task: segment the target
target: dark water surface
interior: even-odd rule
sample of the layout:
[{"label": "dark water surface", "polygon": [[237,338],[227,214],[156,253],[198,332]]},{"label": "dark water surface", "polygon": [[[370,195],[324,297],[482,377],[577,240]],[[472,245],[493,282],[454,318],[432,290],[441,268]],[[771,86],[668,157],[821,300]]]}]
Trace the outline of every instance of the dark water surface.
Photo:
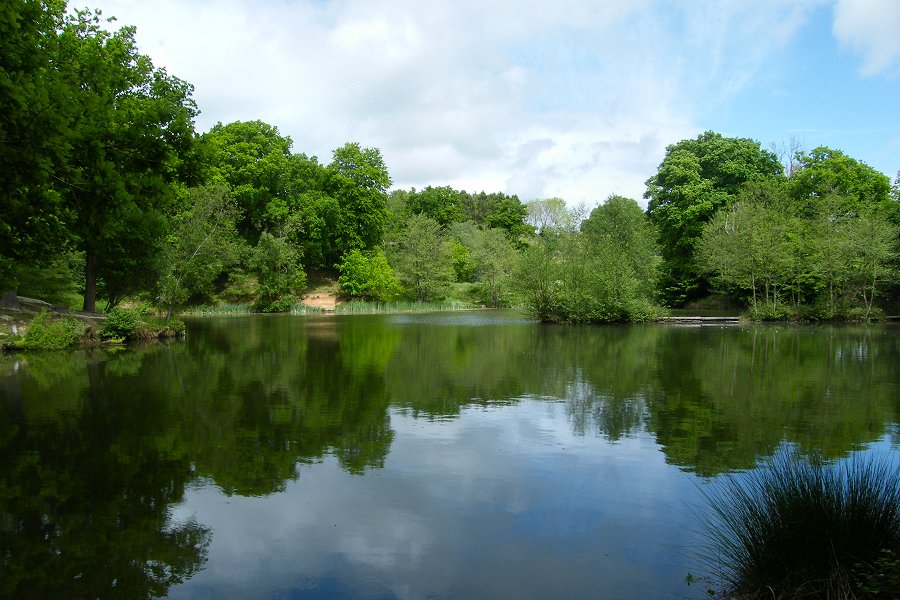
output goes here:
[{"label": "dark water surface", "polygon": [[786,444],[838,460],[856,452],[897,452],[900,399],[900,327],[721,327],[638,326],[562,327],[537,325],[514,313],[476,312],[449,314],[324,317],[257,316],[190,321],[187,341],[125,349],[0,357],[0,596],[7,598],[498,598],[703,598],[706,587],[685,584],[686,574],[704,575],[690,554],[699,542],[697,513],[703,489],[726,474],[751,468]]}]

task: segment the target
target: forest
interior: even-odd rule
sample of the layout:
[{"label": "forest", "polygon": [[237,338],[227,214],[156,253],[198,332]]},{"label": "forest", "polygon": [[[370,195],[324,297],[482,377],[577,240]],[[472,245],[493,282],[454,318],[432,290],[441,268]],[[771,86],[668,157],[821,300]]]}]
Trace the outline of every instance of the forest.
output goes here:
[{"label": "forest", "polygon": [[522,199],[502,192],[466,191],[443,186],[395,190],[381,150],[350,141],[334,149],[327,163],[297,150],[277,126],[258,120],[220,124],[198,133],[192,85],[156,66],[138,49],[135,27],[114,28],[99,12],[68,10],[64,1],[11,0],[0,7],[0,287],[6,299],[25,295],[84,312],[109,311],[122,304],[143,304],[171,316],[191,306],[244,304],[263,312],[293,312],[313,280],[336,279],[343,299],[378,303],[455,301],[468,306],[521,306],[542,321],[579,323],[651,320],[668,308],[740,306],[754,319],[875,319],[898,310],[898,232],[900,228],[900,183],[834,148],[791,149],[778,153],[751,139],[728,137],[712,131],[670,145],[657,171],[646,182],[646,211],[636,199],[612,195],[590,211],[556,198]]}]

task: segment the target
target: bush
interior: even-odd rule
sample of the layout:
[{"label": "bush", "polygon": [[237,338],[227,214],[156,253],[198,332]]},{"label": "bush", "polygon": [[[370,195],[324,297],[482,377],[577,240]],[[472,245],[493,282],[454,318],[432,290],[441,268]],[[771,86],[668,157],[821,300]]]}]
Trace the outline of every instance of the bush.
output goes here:
[{"label": "bush", "polygon": [[164,319],[147,315],[147,309],[142,307],[125,308],[117,307],[108,313],[106,322],[101,328],[101,337],[107,340],[149,340],[164,337],[176,337],[182,335],[185,330],[185,324],[177,319]]},{"label": "bush", "polygon": [[781,304],[777,305],[770,303],[759,303],[748,310],[748,314],[751,319],[755,321],[792,321],[796,320],[800,317],[790,304]]},{"label": "bush", "polygon": [[895,458],[877,459],[856,457],[840,464],[825,465],[783,451],[766,466],[743,476],[729,478],[706,496],[712,510],[706,517],[705,534],[709,544],[702,558],[721,575],[725,594],[745,598],[897,598],[898,564],[895,558],[900,551],[900,465]]},{"label": "bush", "polygon": [[80,321],[70,316],[66,316],[54,320],[45,309],[35,317],[28,326],[24,336],[13,343],[14,347],[23,349],[36,350],[58,350],[68,348],[79,344],[86,330],[86,325]]},{"label": "bush", "polygon": [[107,314],[107,318],[101,329],[101,336],[105,339],[131,339],[135,337],[135,333],[141,317],[141,310],[137,308],[128,308],[116,307]]}]

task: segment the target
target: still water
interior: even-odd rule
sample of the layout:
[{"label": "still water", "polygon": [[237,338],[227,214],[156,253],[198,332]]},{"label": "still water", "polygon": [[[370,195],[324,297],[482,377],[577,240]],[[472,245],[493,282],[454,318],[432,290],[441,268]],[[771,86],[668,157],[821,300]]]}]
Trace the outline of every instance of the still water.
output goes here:
[{"label": "still water", "polygon": [[837,460],[856,452],[897,452],[900,397],[900,327],[722,327],[636,326],[564,327],[538,325],[510,311],[449,314],[316,317],[258,316],[190,321],[186,341],[133,348],[0,357],[0,598],[72,598],[703,598],[707,589],[684,579],[706,574],[696,561],[703,490],[727,475],[750,469],[784,445]]}]

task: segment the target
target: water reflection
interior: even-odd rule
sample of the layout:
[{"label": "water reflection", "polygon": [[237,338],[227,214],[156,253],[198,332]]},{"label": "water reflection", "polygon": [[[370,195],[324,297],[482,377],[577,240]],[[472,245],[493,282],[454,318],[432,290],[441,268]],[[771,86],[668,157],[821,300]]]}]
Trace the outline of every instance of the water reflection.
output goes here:
[{"label": "water reflection", "polygon": [[[750,468],[785,442],[835,458],[895,432],[898,419],[900,334],[892,327],[808,327],[688,328],[663,326],[559,327],[537,325],[504,312],[443,315],[348,317],[261,317],[194,321],[187,342],[114,351],[56,353],[0,357],[0,550],[0,597],[138,597],[200,593],[202,589],[274,590],[270,582],[229,580],[236,555],[303,596],[376,597],[538,594],[566,580],[572,594],[590,594],[599,576],[610,589],[629,594],[664,569],[670,587],[685,575],[683,567],[653,541],[666,533],[672,510],[692,494],[694,477]],[[254,559],[237,549],[262,538],[289,558],[278,558],[255,542]],[[204,569],[190,587],[171,588]],[[515,565],[509,577],[490,575]],[[235,514],[251,523],[236,526]],[[292,525],[297,539],[284,537]],[[601,570],[596,557],[609,557]]]}]

